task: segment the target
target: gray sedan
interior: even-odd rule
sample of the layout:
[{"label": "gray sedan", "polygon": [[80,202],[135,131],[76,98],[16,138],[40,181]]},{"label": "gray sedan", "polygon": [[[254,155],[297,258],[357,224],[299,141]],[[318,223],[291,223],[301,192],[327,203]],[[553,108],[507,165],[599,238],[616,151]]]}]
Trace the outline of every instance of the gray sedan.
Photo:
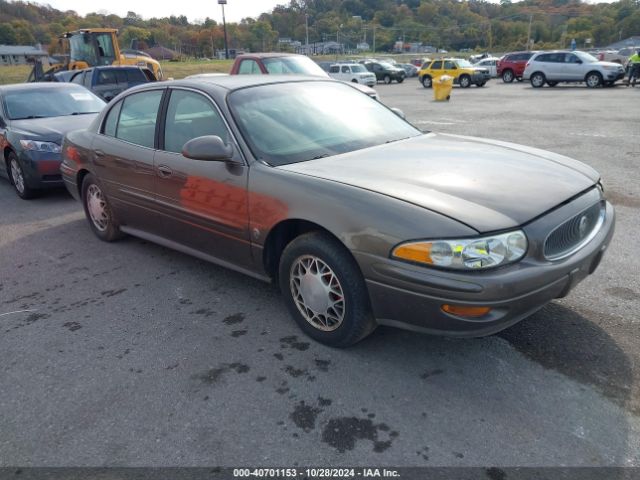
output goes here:
[{"label": "gray sedan", "polygon": [[597,267],[613,235],[614,209],[605,199],[599,175],[588,166],[561,155],[498,141],[431,133],[424,134],[394,112],[348,85],[337,81],[299,77],[231,76],[155,84],[128,91],[115,98],[87,130],[69,134],[64,142],[62,172],[67,188],[84,206],[90,228],[101,240],[112,241],[124,234],[134,235],[279,285],[290,312],[302,330],[321,343],[342,347],[356,343],[382,323],[423,332],[463,336],[490,335],[527,317],[554,298],[562,297]]}]

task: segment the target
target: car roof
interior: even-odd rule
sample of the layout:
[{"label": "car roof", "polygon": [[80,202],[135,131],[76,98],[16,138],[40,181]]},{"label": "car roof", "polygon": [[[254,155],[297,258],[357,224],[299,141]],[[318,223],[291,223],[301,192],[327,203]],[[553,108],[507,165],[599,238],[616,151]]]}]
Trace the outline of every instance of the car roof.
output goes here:
[{"label": "car roof", "polygon": [[320,76],[286,75],[278,75],[271,74],[267,75],[238,75],[216,76],[169,81],[160,83],[164,86],[198,86],[209,85],[216,86],[231,91],[249,87],[271,84],[291,83],[321,81],[334,82],[340,83],[328,77]]},{"label": "car roof", "polygon": [[24,91],[36,89],[48,90],[49,89],[75,89],[73,90],[81,89],[85,92],[87,90],[83,87],[73,83],[53,82],[37,82],[35,83],[28,83],[12,84],[4,85],[0,86],[0,92],[7,92]]},{"label": "car roof", "polygon": [[258,53],[248,53],[237,55],[235,59],[250,58],[263,58],[284,57],[304,57],[304,55],[295,54],[283,52],[260,52]]}]

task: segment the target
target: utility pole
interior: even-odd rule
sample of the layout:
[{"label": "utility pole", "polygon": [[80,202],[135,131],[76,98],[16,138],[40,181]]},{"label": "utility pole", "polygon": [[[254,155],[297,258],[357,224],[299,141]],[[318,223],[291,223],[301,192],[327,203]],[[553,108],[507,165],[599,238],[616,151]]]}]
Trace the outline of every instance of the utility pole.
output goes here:
[{"label": "utility pole", "polygon": [[532,20],[533,14],[530,14],[529,19],[528,29],[527,38],[527,43],[526,50],[529,51],[530,51],[531,38],[531,34]]},{"label": "utility pole", "polygon": [[228,43],[227,38],[226,19],[225,21],[224,5],[228,4],[227,3],[227,0],[218,0],[218,4],[220,4],[222,8],[223,24],[224,39],[225,51],[225,59],[229,59]]},{"label": "utility pole", "polygon": [[489,53],[492,49],[492,25],[490,21],[489,24],[489,49],[488,47]]},{"label": "utility pole", "polygon": [[305,13],[305,22],[306,42],[305,53],[308,57],[309,53],[309,38],[308,21],[308,17],[309,17],[307,13]]},{"label": "utility pole", "polygon": [[373,28],[373,54],[375,54],[376,50],[376,26],[374,23]]}]

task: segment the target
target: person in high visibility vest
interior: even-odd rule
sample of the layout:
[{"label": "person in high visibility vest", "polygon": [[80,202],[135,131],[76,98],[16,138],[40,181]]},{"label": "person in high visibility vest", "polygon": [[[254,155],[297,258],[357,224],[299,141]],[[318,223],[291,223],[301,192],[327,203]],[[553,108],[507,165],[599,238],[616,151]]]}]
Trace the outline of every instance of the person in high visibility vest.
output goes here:
[{"label": "person in high visibility vest", "polygon": [[627,62],[627,67],[629,71],[629,76],[627,85],[635,86],[637,80],[640,75],[640,48],[636,53],[629,57],[628,64]]}]

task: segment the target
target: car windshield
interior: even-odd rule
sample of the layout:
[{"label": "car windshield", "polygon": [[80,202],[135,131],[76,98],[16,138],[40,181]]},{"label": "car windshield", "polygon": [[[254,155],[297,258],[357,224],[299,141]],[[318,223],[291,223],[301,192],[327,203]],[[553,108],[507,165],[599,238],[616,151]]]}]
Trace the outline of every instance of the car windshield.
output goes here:
[{"label": "car windshield", "polygon": [[316,76],[327,77],[326,72],[316,63],[307,57],[274,57],[270,58],[264,58],[263,63],[269,74],[295,74]]},{"label": "car windshield", "polygon": [[380,64],[383,68],[388,69],[392,69],[395,67],[390,64],[391,63],[384,62],[380,62]]},{"label": "car windshield", "polygon": [[3,99],[4,106],[9,119],[14,120],[63,116],[96,113],[100,112],[105,104],[104,101],[89,91],[81,87],[73,88],[37,88],[23,89],[5,92]]},{"label": "car windshield", "polygon": [[572,52],[574,53],[582,60],[586,63],[591,63],[598,62],[598,59],[591,55],[591,54],[584,52]]},{"label": "car windshield", "polygon": [[352,72],[357,73],[367,72],[366,68],[364,66],[360,65],[351,65],[351,68]]},{"label": "car windshield", "polygon": [[337,82],[326,82],[318,81],[262,85],[233,92],[229,97],[230,108],[244,136],[256,157],[272,165],[282,165],[336,155],[420,135],[421,132],[377,101],[347,85]]},{"label": "car windshield", "polygon": [[459,67],[462,68],[467,68],[472,67],[472,65],[469,61],[465,60],[457,60],[456,62]]}]

